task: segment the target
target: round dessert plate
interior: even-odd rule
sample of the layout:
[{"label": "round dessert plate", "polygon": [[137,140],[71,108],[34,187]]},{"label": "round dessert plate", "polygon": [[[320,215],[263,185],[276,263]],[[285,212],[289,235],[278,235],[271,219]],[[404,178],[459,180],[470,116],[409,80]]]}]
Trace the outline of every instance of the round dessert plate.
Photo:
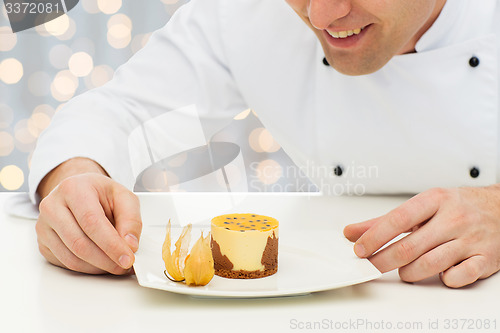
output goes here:
[{"label": "round dessert plate", "polygon": [[[161,257],[161,249],[165,232],[165,226],[145,226],[141,238],[140,247],[136,254],[134,268],[140,286],[176,293],[202,297],[243,298],[278,297],[303,295],[357,284],[378,278],[382,274],[367,260],[358,258],[353,254],[352,244],[345,239],[339,231],[331,229],[305,230],[280,228],[278,264],[278,272],[271,276],[258,279],[229,279],[215,276],[208,285],[199,287],[190,287],[182,283],[173,282],[167,279],[164,274],[164,264]],[[199,237],[200,231],[193,228],[192,241]],[[173,228],[173,241],[180,232],[180,228]]]}]

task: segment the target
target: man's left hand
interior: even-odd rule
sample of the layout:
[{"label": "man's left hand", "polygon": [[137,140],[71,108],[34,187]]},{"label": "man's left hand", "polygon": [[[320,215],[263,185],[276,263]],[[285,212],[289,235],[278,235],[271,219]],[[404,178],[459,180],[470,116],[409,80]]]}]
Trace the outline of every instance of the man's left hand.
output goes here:
[{"label": "man's left hand", "polygon": [[[346,226],[343,233],[349,240],[355,242],[354,251],[359,257],[367,258],[383,273],[398,268],[401,279],[407,282],[415,282],[439,274],[443,283],[449,287],[456,288],[471,284],[477,280],[486,278],[500,270],[500,184],[482,188],[432,189],[418,194],[400,206],[383,216],[363,222]],[[408,231],[408,235],[379,251],[386,243]]]}]

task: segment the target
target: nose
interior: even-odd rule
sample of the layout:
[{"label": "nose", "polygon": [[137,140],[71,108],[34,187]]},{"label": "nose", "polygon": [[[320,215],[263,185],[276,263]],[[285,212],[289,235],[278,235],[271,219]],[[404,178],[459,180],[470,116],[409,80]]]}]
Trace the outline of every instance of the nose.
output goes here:
[{"label": "nose", "polygon": [[310,0],[308,9],[308,13],[309,19],[312,25],[317,29],[321,30],[326,29],[336,20],[342,18],[346,16],[350,13],[352,6],[352,0]]}]

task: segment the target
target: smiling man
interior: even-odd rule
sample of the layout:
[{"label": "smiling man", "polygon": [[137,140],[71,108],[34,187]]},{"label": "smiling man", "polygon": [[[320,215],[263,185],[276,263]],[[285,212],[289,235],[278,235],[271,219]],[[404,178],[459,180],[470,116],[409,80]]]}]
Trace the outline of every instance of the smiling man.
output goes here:
[{"label": "smiling man", "polygon": [[362,75],[369,74],[378,70],[388,62],[394,55],[415,52],[415,44],[426,31],[430,28],[441,12],[446,0],[402,1],[395,0],[389,1],[331,1],[287,0],[288,3],[314,32],[321,44],[328,61],[338,72],[349,75]]},{"label": "smiling man", "polygon": [[[439,273],[446,286],[459,287],[489,276],[500,269],[500,228],[499,97],[500,0],[482,0],[480,7],[475,0],[239,0],[192,0],[175,14],[167,25],[154,34],[148,44],[117,71],[113,80],[106,85],[75,98],[56,114],[49,128],[40,138],[32,160],[30,192],[34,202],[43,198],[36,229],[41,253],[53,264],[82,272],[123,274],[131,267],[141,230],[138,201],[131,191],[136,176],[131,165],[132,148],[126,144],[134,130],[150,119],[195,103],[207,139],[230,122],[235,115],[251,106],[291,158],[325,194],[352,193],[354,188],[373,194],[413,193],[417,195],[386,215],[345,227],[345,236],[356,243],[354,248],[357,255],[368,258],[383,273],[397,268],[403,281],[418,281]],[[410,230],[408,236],[379,251],[383,244]],[[348,172],[352,170],[370,170],[375,167],[376,173]]]}]

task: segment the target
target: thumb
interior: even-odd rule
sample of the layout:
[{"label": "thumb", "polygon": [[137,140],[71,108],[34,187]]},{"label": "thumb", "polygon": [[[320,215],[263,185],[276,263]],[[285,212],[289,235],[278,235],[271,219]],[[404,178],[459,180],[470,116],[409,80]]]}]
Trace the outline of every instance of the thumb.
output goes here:
[{"label": "thumb", "polygon": [[125,188],[118,184],[119,187],[114,189],[112,198],[113,206],[113,215],[116,229],[118,233],[127,243],[133,252],[136,252],[139,246],[139,241],[142,228],[142,222],[140,212],[140,205],[137,196]]},{"label": "thumb", "polygon": [[351,242],[355,242],[369,229],[376,223],[376,219],[374,219],[362,222],[348,225],[345,227],[343,232],[345,237]]}]

